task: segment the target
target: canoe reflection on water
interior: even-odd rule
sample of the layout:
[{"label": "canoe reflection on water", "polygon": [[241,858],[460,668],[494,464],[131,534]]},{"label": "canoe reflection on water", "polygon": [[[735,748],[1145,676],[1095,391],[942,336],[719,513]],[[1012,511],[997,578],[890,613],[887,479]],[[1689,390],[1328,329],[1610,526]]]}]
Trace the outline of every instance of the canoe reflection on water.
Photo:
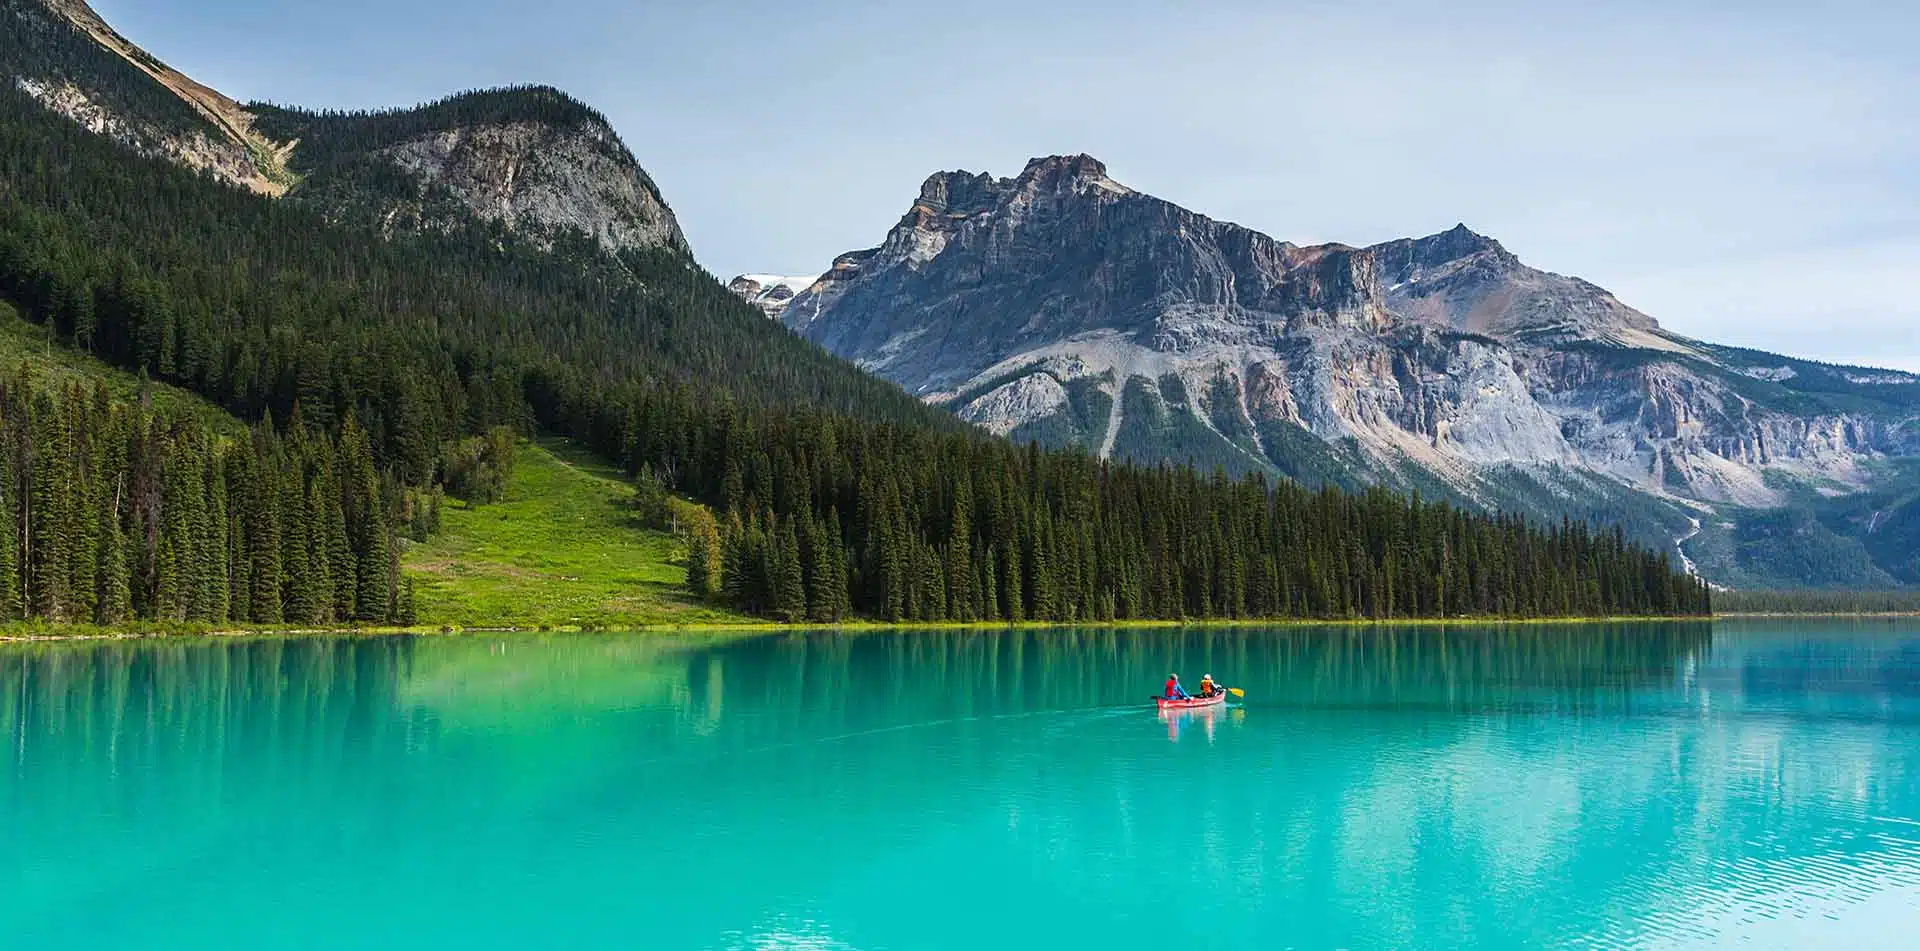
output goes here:
[{"label": "canoe reflection on water", "polygon": [[1228,707],[1223,704],[1188,708],[1161,708],[1158,712],[1158,719],[1166,725],[1169,742],[1178,742],[1183,732],[1194,727],[1201,729],[1209,743],[1213,740],[1219,720],[1229,718],[1236,725],[1244,721],[1246,711],[1241,707]]}]

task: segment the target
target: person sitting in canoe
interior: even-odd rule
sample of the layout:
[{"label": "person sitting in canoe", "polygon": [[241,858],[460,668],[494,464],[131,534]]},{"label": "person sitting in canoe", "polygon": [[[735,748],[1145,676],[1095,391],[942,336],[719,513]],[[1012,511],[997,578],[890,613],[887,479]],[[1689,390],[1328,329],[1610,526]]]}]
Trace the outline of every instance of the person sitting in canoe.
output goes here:
[{"label": "person sitting in canoe", "polygon": [[1192,699],[1190,694],[1180,685],[1177,673],[1170,673],[1169,678],[1165,686],[1165,698],[1169,700],[1185,700]]},{"label": "person sitting in canoe", "polygon": [[1200,692],[1199,696],[1202,698],[1210,698],[1218,692],[1218,687],[1209,673],[1204,675],[1200,685]]}]

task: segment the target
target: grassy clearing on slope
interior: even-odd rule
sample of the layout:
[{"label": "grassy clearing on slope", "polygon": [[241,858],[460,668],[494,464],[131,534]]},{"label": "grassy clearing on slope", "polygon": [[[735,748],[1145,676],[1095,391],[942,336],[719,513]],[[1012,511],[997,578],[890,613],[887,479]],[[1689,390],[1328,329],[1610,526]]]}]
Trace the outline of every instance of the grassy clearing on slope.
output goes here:
[{"label": "grassy clearing on slope", "polygon": [[[33,368],[41,386],[65,387],[77,383],[89,388],[103,383],[114,398],[129,402],[135,399],[141,387],[140,378],[62,343],[49,341],[46,329],[28,322],[10,305],[0,301],[0,366],[10,371],[25,363]],[[212,403],[187,391],[166,384],[149,382],[148,389],[157,408],[185,413],[223,433],[234,434],[247,432],[245,424]]]},{"label": "grassy clearing on slope", "polygon": [[596,626],[610,629],[667,624],[723,624],[752,620],[691,599],[684,589],[685,569],[680,544],[668,534],[639,528],[630,511],[631,488],[616,470],[558,440],[523,445],[503,502],[474,508],[454,501],[444,510],[441,533],[407,551],[402,564],[414,582],[417,614],[421,624],[472,627]]}]

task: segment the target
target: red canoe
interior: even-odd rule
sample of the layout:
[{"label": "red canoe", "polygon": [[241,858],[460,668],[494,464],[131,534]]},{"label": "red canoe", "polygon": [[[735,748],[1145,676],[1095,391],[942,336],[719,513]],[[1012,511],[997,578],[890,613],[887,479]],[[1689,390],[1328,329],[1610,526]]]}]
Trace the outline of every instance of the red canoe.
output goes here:
[{"label": "red canoe", "polygon": [[1228,693],[1224,690],[1220,690],[1211,697],[1197,697],[1186,700],[1169,700],[1163,697],[1156,698],[1157,708],[1162,711],[1177,710],[1183,710],[1216,706],[1225,702]]}]

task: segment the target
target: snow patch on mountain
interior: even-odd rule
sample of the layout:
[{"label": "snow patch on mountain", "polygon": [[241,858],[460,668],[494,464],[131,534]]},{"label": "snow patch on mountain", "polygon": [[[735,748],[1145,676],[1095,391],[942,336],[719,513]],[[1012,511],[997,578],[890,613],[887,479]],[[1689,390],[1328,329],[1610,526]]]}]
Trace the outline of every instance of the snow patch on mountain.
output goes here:
[{"label": "snow patch on mountain", "polygon": [[778,319],[794,299],[820,280],[820,276],[787,276],[763,274],[744,274],[734,277],[728,284],[729,290],[757,307],[770,318]]}]

